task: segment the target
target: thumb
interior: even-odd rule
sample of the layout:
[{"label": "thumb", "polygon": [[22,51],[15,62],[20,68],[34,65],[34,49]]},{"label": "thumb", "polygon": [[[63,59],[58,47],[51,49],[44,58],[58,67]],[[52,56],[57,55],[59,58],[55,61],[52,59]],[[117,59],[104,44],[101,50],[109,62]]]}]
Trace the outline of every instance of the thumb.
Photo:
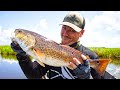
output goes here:
[{"label": "thumb", "polygon": [[86,56],[82,54],[81,53],[82,60],[83,58],[84,65],[88,66],[89,65],[89,61],[88,61]]},{"label": "thumb", "polygon": [[87,57],[85,55],[81,54],[81,56],[83,60],[87,60]]}]

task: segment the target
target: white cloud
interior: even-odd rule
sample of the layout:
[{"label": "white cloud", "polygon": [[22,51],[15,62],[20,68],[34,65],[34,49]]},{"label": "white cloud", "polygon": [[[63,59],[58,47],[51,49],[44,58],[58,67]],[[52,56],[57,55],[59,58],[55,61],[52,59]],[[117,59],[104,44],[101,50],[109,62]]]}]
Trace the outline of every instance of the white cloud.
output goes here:
[{"label": "white cloud", "polygon": [[94,46],[98,47],[96,46],[109,47],[120,47],[120,24],[119,26],[120,20],[120,12],[106,12],[108,11],[104,12],[100,15],[93,16],[95,17],[90,21],[89,18],[87,18],[88,22],[86,20],[87,24],[85,28],[86,29],[85,34],[83,37],[82,42],[87,46]]},{"label": "white cloud", "polygon": [[[9,45],[11,42],[11,38],[10,40],[11,34],[15,29],[9,28],[11,29],[5,29],[7,30],[0,29],[0,45]],[[2,28],[2,27],[1,26],[1,28]]]},{"label": "white cloud", "polygon": [[2,34],[2,30],[1,32],[2,28],[0,25],[0,38]]},{"label": "white cloud", "polygon": [[[46,19],[41,19],[40,22],[41,23],[39,23],[35,26],[33,26],[33,28],[31,30],[45,37],[58,43],[60,43],[60,38],[61,40],[60,36],[60,34],[58,31],[57,33],[55,27],[51,27],[48,25],[50,25],[47,21]],[[58,30],[58,27],[57,28]]]},{"label": "white cloud", "polygon": [[[48,26],[50,25],[45,18],[43,19],[41,19],[40,22],[31,28],[30,29],[26,29],[34,32],[35,32],[45,37],[58,43],[60,43],[60,38],[61,40],[60,36],[60,32],[56,32],[56,27],[58,31],[59,28],[57,27]],[[10,29],[12,30],[8,29],[10,30],[4,31],[4,33],[10,31],[9,33],[10,33],[14,30]],[[9,37],[9,34],[7,33],[6,37]],[[4,39],[6,39],[5,36]],[[24,27],[24,29],[25,29],[25,28]],[[10,34],[10,36],[11,36],[11,35]],[[10,41],[9,40],[9,42],[10,42]],[[4,41],[4,43],[5,43],[5,42]]]},{"label": "white cloud", "polygon": [[[102,10],[102,13],[98,15],[96,14],[94,17],[90,18],[89,15],[86,19],[86,23],[85,30],[86,30],[82,38],[81,39],[81,43],[86,46],[101,47],[120,47],[120,24],[119,26],[120,20],[120,12],[118,11],[105,11],[103,12]],[[60,43],[60,32],[58,31],[56,33],[56,29],[60,28],[56,26],[56,27],[51,26],[50,23],[48,23],[46,18],[42,18],[44,19],[41,19],[39,23],[35,26],[32,27],[34,28],[29,29],[42,35],[59,43]],[[3,44],[10,44],[11,40],[10,41],[11,32],[15,29],[9,29],[9,28],[5,30],[4,31],[0,25],[0,45]]]},{"label": "white cloud", "polygon": [[41,31],[45,31],[43,32],[47,31],[48,27],[48,23],[46,19],[41,19],[39,23],[32,27],[34,28],[30,29],[35,32],[40,33]]},{"label": "white cloud", "polygon": [[46,19],[42,19],[40,22],[40,26],[44,29],[48,29],[48,24]]}]

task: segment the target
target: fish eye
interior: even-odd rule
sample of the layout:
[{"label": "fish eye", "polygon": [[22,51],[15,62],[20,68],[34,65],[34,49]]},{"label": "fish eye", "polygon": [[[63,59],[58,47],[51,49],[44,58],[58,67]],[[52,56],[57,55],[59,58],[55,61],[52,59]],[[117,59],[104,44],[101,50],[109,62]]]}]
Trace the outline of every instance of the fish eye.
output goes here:
[{"label": "fish eye", "polygon": [[98,64],[101,62],[97,61],[96,60],[97,64]]},{"label": "fish eye", "polygon": [[19,30],[18,30],[19,33],[23,32]]},{"label": "fish eye", "polygon": [[74,53],[75,52],[72,52],[72,56]]}]

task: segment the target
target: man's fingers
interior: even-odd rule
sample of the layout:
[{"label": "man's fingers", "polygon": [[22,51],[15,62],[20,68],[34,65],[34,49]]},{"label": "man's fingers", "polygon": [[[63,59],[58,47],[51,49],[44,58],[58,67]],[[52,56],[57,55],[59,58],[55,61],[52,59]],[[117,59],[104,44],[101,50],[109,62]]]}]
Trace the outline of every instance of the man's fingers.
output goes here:
[{"label": "man's fingers", "polygon": [[[77,68],[78,65],[82,63],[76,58],[73,58],[73,59],[68,66],[68,68],[72,69],[72,70],[76,68]],[[83,60],[87,60],[87,57],[85,55],[81,54],[81,56]]]},{"label": "man's fingers", "polygon": [[67,67],[72,70],[73,70],[73,69],[69,64]]},{"label": "man's fingers", "polygon": [[68,68],[72,69],[72,70],[76,68],[77,68],[78,65],[82,63],[78,60],[79,59],[73,58],[73,60],[69,63]]},{"label": "man's fingers", "polygon": [[70,62],[68,68],[72,69],[72,70],[78,67],[72,62]]},{"label": "man's fingers", "polygon": [[79,59],[73,58],[73,63],[77,65],[77,66],[82,63],[78,60]]},{"label": "man's fingers", "polygon": [[81,54],[81,56],[83,60],[87,60],[87,57],[85,55]]}]

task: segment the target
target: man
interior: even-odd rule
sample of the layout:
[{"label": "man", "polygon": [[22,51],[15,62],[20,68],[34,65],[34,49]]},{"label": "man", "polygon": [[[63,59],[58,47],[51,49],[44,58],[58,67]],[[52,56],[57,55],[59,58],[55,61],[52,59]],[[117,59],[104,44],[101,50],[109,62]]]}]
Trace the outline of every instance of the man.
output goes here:
[{"label": "man", "polygon": [[85,21],[84,17],[82,17],[79,13],[75,12],[69,12],[65,17],[61,25],[62,25],[61,34],[61,44],[63,45],[67,45],[76,49],[82,52],[83,54],[81,56],[84,62],[84,64],[81,64],[81,63],[78,59],[74,58],[73,59],[67,67],[55,67],[47,65],[44,66],[46,67],[43,67],[39,64],[36,61],[32,62],[29,56],[20,48],[18,44],[16,44],[13,42],[11,43],[11,47],[17,54],[16,56],[22,69],[27,78],[32,79],[30,78],[39,79],[90,79],[90,75],[92,75],[93,78],[97,79],[101,79],[101,77],[94,69],[90,67],[89,62],[86,57],[86,55],[90,57],[92,59],[98,59],[98,56],[93,52],[89,49],[85,47],[81,44],[80,43],[79,38],[81,38],[84,33]]}]

